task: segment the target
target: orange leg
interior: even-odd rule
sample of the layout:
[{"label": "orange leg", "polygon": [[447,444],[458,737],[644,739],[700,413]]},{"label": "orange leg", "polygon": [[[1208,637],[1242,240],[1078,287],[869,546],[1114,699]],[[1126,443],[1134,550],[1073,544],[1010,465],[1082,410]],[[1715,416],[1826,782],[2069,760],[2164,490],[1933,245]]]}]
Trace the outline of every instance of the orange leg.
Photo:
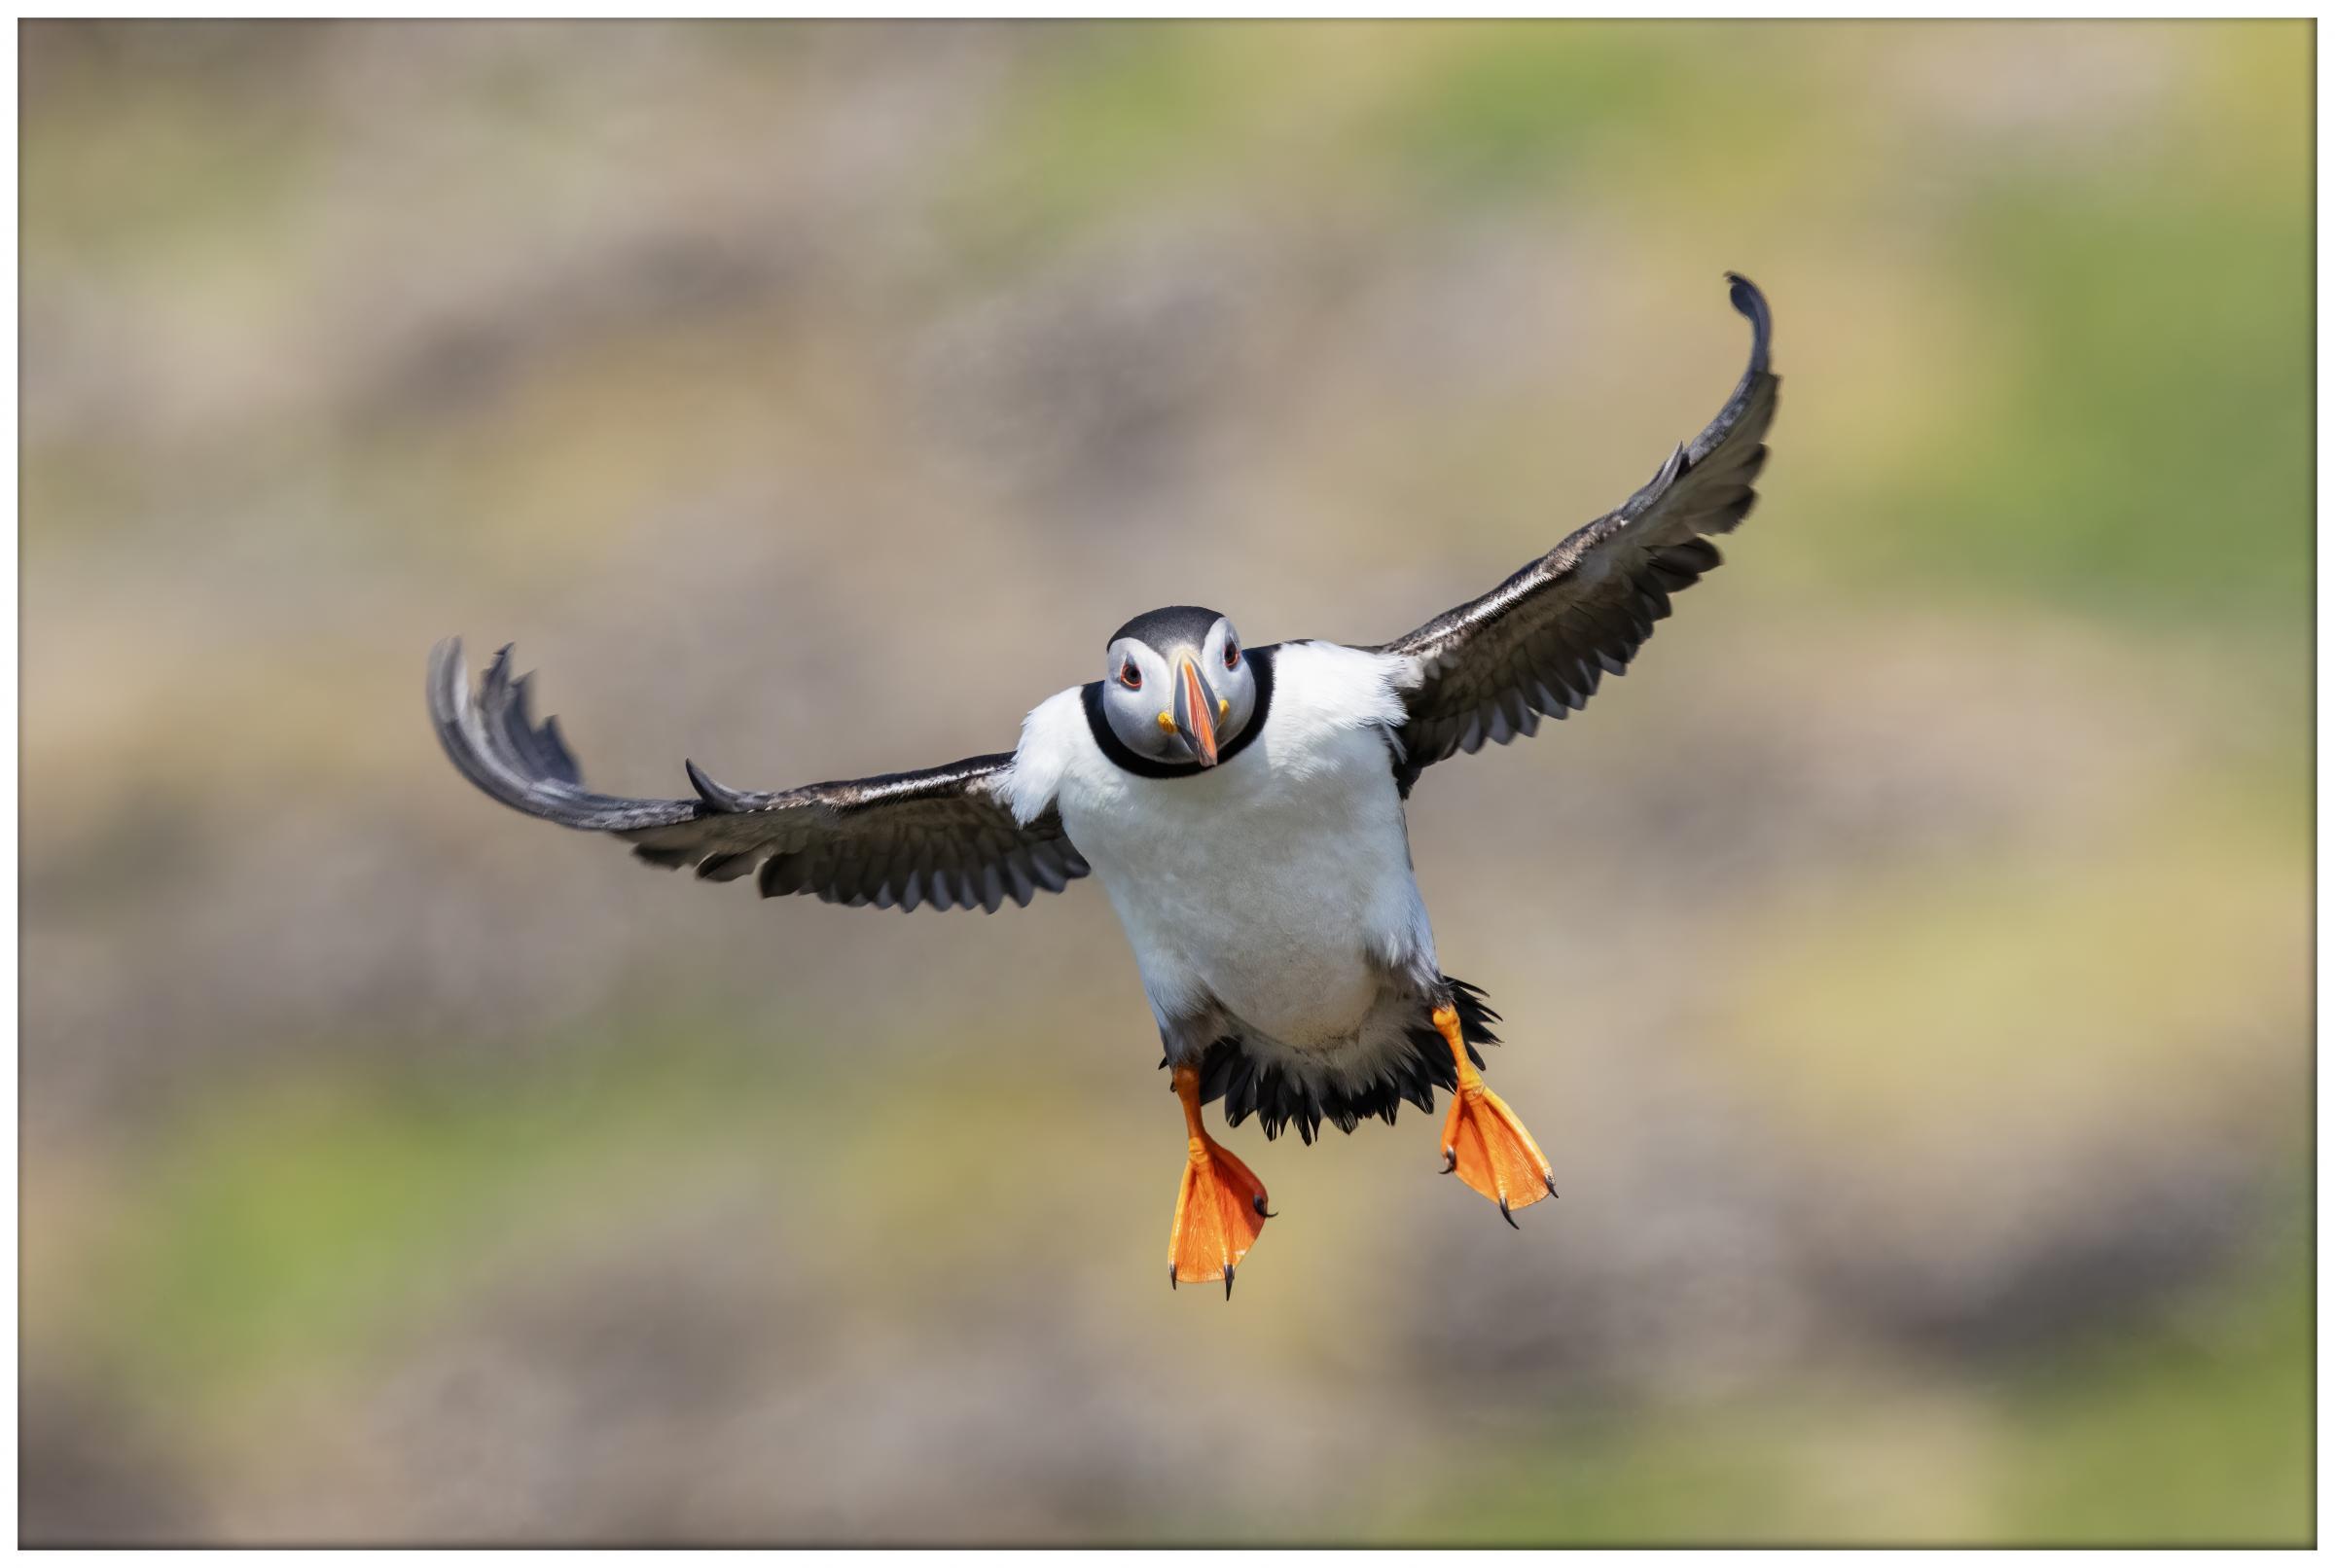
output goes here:
[{"label": "orange leg", "polygon": [[1199,1076],[1196,1067],[1178,1066],[1172,1070],[1172,1083],[1183,1108],[1188,1133],[1188,1158],[1179,1189],[1170,1236],[1170,1283],[1211,1281],[1222,1277],[1228,1301],[1235,1279],[1235,1267],[1258,1236],[1269,1214],[1265,1187],[1246,1165],[1207,1135],[1202,1123]]},{"label": "orange leg", "polygon": [[1447,1004],[1435,1009],[1430,1018],[1455,1055],[1458,1087],[1454,1094],[1443,1131],[1444,1172],[1456,1172],[1469,1187],[1497,1202],[1503,1219],[1516,1226],[1511,1210],[1556,1194],[1551,1166],[1525,1126],[1498,1096],[1489,1089],[1467,1054],[1456,1011]]}]

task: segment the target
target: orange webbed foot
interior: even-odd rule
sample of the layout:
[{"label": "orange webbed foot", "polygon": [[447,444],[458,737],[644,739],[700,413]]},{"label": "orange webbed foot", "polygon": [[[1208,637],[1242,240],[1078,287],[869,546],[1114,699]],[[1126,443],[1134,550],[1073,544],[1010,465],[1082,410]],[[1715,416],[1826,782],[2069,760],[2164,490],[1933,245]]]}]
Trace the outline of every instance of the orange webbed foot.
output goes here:
[{"label": "orange webbed foot", "polygon": [[1432,1019],[1455,1052],[1458,1083],[1443,1128],[1444,1172],[1457,1174],[1466,1185],[1498,1204],[1502,1216],[1514,1228],[1513,1210],[1557,1194],[1551,1165],[1520,1120],[1485,1084],[1465,1052],[1456,1011],[1447,1006],[1436,1009]]},{"label": "orange webbed foot", "polygon": [[1271,1213],[1265,1186],[1243,1162],[1212,1139],[1200,1127],[1197,1073],[1188,1067],[1174,1070],[1175,1088],[1185,1107],[1189,1133],[1187,1161],[1181,1178],[1170,1234],[1170,1284],[1223,1280],[1228,1301],[1235,1281],[1235,1268],[1257,1238]]}]

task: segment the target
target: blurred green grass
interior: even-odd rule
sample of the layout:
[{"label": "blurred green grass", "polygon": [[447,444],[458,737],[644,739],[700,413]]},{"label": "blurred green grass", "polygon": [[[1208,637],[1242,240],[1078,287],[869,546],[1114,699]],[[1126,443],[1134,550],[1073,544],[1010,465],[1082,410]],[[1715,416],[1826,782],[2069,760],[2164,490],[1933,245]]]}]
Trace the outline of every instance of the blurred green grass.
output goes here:
[{"label": "blurred green grass", "polygon": [[765,1087],[801,1053],[719,1049],[702,1018],[677,1015],[614,1044],[568,1041],[575,1057],[554,1072],[504,1067],[435,1082],[318,1066],[192,1107],[172,1135],[136,1160],[131,1223],[91,1255],[92,1293],[107,1308],[91,1330],[142,1380],[175,1398],[228,1406],[274,1376],[296,1378],[366,1353],[384,1328],[448,1309],[483,1262],[547,1248],[579,1214],[603,1222],[654,1171],[661,1182],[742,1139],[788,1137],[801,1097]]},{"label": "blurred green grass", "polygon": [[1681,1418],[1641,1415],[1571,1421],[1547,1434],[1510,1437],[1501,1462],[1419,1503],[1388,1531],[1395,1540],[1484,1546],[1586,1545],[1765,1547],[1989,1543],[2037,1547],[2176,1546],[2307,1546],[2314,1538],[2314,1472],[2308,1441],[2312,1357],[2308,1259],[2300,1247],[2191,1311],[2209,1320],[2209,1333],[2149,1328],[2006,1379],[1975,1395],[1923,1392],[1879,1404],[1871,1386],[1822,1389]]},{"label": "blurred green grass", "polygon": [[[229,1446],[250,1443],[305,1385],[337,1386],[420,1322],[455,1315],[493,1271],[555,1256],[576,1232],[682,1205],[759,1142],[796,1170],[824,1165],[862,1190],[819,1199],[820,1248],[788,1251],[793,1270],[815,1278],[870,1270],[896,1280],[966,1278],[996,1266],[987,1240],[933,1229],[940,1217],[1031,1201],[1030,1170],[1065,1166],[969,1073],[904,1100],[846,1073],[773,1066],[817,1055],[707,1043],[702,1018],[648,1019],[555,1074],[496,1075],[420,1090],[321,1073],[275,1083],[198,1114],[139,1162],[117,1228],[85,1263],[98,1317],[78,1330]],[[1928,1382],[1874,1349],[1850,1352],[1819,1385],[1692,1408],[1599,1408],[1485,1436],[1481,1452],[1425,1487],[1391,1487],[1375,1514],[1342,1522],[1337,1538],[1480,1546],[1942,1543],[2298,1545],[2312,1536],[2309,1401],[2314,1346],[2300,1218],[2281,1253],[2103,1341],[2017,1363],[1979,1383]],[[1261,1519],[1168,1515],[1153,1521],[1167,1536],[1291,1529]],[[1018,1128],[1012,1159],[994,1158],[998,1127]],[[1290,1539],[1321,1539],[1318,1521],[1296,1525]]]},{"label": "blurred green grass", "polygon": [[[1952,244],[1954,275],[1986,303],[1988,336],[2014,344],[1955,424],[1936,430],[1930,468],[1913,479],[1921,510],[1888,535],[1917,552],[1905,568],[1953,570],[1983,592],[2002,582],[2040,600],[2151,623],[2275,616],[2292,624],[2306,600],[2311,540],[2309,408],[2293,392],[2309,375],[2309,207],[2290,198],[2308,179],[2299,158],[2278,169],[2229,168],[2196,154],[2173,170],[2153,167],[2075,191],[2030,176],[2005,179],[1977,201]],[[2181,179],[2196,195],[2175,208],[2165,202],[2156,181]]]}]

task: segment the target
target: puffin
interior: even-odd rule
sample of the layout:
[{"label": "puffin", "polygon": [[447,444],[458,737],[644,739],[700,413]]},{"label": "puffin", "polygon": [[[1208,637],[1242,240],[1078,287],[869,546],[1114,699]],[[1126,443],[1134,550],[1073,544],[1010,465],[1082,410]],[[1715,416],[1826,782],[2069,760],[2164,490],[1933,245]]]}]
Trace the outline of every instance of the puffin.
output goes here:
[{"label": "puffin", "polygon": [[1168,1240],[1169,1284],[1222,1281],[1229,1301],[1237,1269],[1273,1215],[1265,1183],[1207,1129],[1203,1110],[1218,1102],[1227,1127],[1256,1116],[1269,1141],[1293,1126],[1309,1146],[1325,1123],[1350,1134],[1366,1117],[1393,1123],[1402,1103],[1431,1116],[1442,1090],[1441,1168],[1496,1205],[1502,1219],[1558,1193],[1554,1168],[1524,1123],[1483,1077],[1496,1015],[1481,989],[1445,973],[1412,864],[1405,810],[1428,768],[1566,718],[1626,666],[1681,591],[1722,563],[1711,537],[1732,532],[1751,512],[1778,396],[1768,301],[1748,279],[1729,272],[1730,302],[1753,333],[1748,365],[1717,415],[1618,508],[1584,525],[1487,592],[1387,642],[1364,645],[1315,639],[1251,645],[1218,610],[1179,604],[1134,616],[1109,635],[1098,679],[1053,694],[1027,712],[1015,749],[914,771],[764,791],[732,788],[686,760],[687,797],[633,799],[590,791],[554,717],[538,722],[506,645],[473,687],[457,638],[439,643],[428,663],[428,709],[453,766],[487,796],[531,817],[629,841],[640,860],[713,882],[751,880],[763,896],[806,894],[845,906],[994,911],[1093,876],[1103,886],[1132,950],[1188,1138]]}]

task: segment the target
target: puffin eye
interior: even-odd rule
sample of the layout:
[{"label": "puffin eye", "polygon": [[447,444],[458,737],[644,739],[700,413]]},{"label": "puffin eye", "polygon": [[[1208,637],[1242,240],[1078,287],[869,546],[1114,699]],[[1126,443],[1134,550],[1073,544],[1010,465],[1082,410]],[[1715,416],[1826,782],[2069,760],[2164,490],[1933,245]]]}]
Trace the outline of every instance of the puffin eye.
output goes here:
[{"label": "puffin eye", "polygon": [[1239,666],[1240,655],[1238,643],[1228,638],[1224,658],[1225,667],[1229,670],[1235,669]]},{"label": "puffin eye", "polygon": [[1140,690],[1142,686],[1142,676],[1140,671],[1132,659],[1124,661],[1119,674],[1120,682],[1130,690]]}]

